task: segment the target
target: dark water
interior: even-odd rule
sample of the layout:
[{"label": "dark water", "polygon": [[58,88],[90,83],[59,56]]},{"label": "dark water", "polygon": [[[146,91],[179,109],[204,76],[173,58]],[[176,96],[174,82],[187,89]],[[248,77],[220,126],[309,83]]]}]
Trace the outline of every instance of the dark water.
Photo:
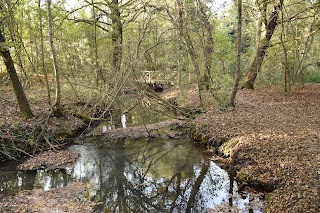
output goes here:
[{"label": "dark water", "polygon": [[46,190],[62,187],[72,182],[79,181],[86,183],[86,192],[82,198],[102,203],[96,208],[96,212],[216,212],[211,209],[223,208],[220,212],[227,212],[231,207],[234,212],[248,212],[248,208],[253,208],[254,212],[262,212],[262,203],[248,194],[244,199],[236,192],[237,186],[236,182],[230,180],[228,173],[212,162],[204,152],[204,148],[192,143],[189,139],[173,139],[159,138],[150,140],[126,140],[121,144],[111,148],[106,146],[72,145],[69,150],[80,153],[81,157],[74,166],[66,169],[32,171],[28,172],[4,171],[0,172],[0,190],[3,197],[25,189],[42,188]]},{"label": "dark water", "polygon": [[147,99],[140,99],[134,96],[130,96],[123,99],[115,104],[114,109],[109,113],[107,117],[108,117],[107,121],[101,123],[93,128],[89,133],[91,135],[98,135],[108,130],[108,129],[123,128],[155,123],[162,121],[167,120],[173,115],[169,112],[165,112],[159,113],[164,110],[156,109],[158,108],[154,103],[150,103]]}]

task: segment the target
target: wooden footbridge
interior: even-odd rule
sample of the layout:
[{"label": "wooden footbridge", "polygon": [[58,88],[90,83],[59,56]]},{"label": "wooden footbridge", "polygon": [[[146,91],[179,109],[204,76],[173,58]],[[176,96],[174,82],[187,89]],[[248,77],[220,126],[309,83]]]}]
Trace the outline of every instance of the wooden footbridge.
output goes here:
[{"label": "wooden footbridge", "polygon": [[164,89],[175,85],[177,83],[178,79],[178,72],[174,71],[167,72],[157,71],[141,71],[141,79],[137,81],[140,81],[138,82],[146,83],[153,87],[154,89],[156,88],[160,88]]}]

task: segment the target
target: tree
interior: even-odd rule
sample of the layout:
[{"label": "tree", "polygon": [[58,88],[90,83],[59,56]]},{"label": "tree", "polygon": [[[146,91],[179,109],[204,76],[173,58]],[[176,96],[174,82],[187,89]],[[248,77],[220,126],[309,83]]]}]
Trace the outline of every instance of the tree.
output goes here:
[{"label": "tree", "polygon": [[41,0],[38,0],[38,4],[39,20],[39,24],[40,42],[40,57],[41,57],[40,61],[43,74],[44,74],[46,86],[47,92],[48,104],[51,105],[51,101],[50,86],[49,84],[47,70],[45,66],[44,48],[44,44],[43,29],[42,11],[41,8]]},{"label": "tree", "polygon": [[[200,80],[201,76],[199,62],[199,57],[197,53],[193,43],[191,39],[191,37],[188,31],[188,28],[184,25],[186,24],[184,18],[186,16],[185,11],[185,6],[183,1],[181,0],[176,0],[176,2],[178,10],[178,22],[177,27],[179,36],[186,47],[187,52],[191,59],[197,78],[198,89],[199,95],[200,104],[202,105],[201,85],[201,81]],[[170,18],[173,24],[175,23],[173,18],[169,12]],[[185,3],[190,4],[190,1]]]},{"label": "tree", "polygon": [[200,23],[201,23],[201,27],[204,28],[204,34],[205,34],[202,40],[206,41],[204,43],[203,53],[205,62],[205,71],[202,76],[202,83],[204,87],[208,90],[210,89],[211,69],[212,65],[213,53],[213,26],[210,22],[210,13],[207,11],[209,10],[204,2],[200,0],[196,1],[199,13]]},{"label": "tree", "polygon": [[281,33],[280,37],[281,45],[283,49],[284,57],[284,62],[282,63],[284,68],[284,91],[287,92],[288,92],[289,89],[287,88],[289,87],[288,84],[289,78],[288,80],[289,74],[289,70],[288,53],[287,48],[284,42],[285,33],[284,20],[284,12],[282,8],[281,9]]},{"label": "tree", "polygon": [[[213,44],[212,35],[212,27],[208,19],[209,19],[205,11],[205,7],[203,2],[199,1],[194,2],[190,1],[176,0],[175,2],[176,8],[172,12],[167,1],[165,1],[165,6],[161,8],[168,14],[171,23],[174,27],[177,33],[180,42],[185,49],[191,60],[191,64],[192,64],[197,81],[200,105],[202,105],[202,99],[201,90],[203,87],[209,89],[209,81],[211,65],[211,58],[213,50],[212,42]],[[198,18],[200,19],[200,23],[202,22],[207,35],[209,35],[203,40],[207,40],[203,52],[205,56],[205,71],[201,76],[201,59],[196,47],[201,45],[195,42],[192,30],[191,30],[197,22],[192,18],[190,21],[190,17],[194,17],[196,14],[200,14]],[[177,17],[173,16],[176,14]],[[197,7],[199,9],[197,12]],[[208,24],[208,26],[204,25]]]},{"label": "tree", "polygon": [[103,78],[103,76],[99,67],[98,57],[98,53],[97,36],[97,19],[100,19],[97,17],[96,10],[94,4],[94,0],[91,1],[92,7],[92,15],[94,22],[93,20],[94,30],[93,40],[94,58],[94,64],[96,76],[96,85],[98,88],[99,84],[99,79],[102,78]]},{"label": "tree", "polygon": [[110,13],[112,24],[111,22],[112,29],[112,33],[111,35],[113,47],[113,66],[115,70],[116,71],[120,71],[121,64],[122,58],[122,52],[123,32],[123,24],[121,20],[121,18],[120,5],[119,0],[112,0],[110,5],[111,15]]},{"label": "tree", "polygon": [[240,79],[241,67],[241,53],[242,27],[242,0],[238,0],[238,6],[237,4],[238,14],[237,33],[238,33],[237,38],[237,61],[235,75],[235,79],[234,84],[231,95],[230,100],[230,106],[235,107],[235,99],[239,84]]},{"label": "tree", "polygon": [[61,93],[60,76],[58,62],[57,55],[53,39],[53,30],[52,21],[51,4],[51,0],[47,0],[48,14],[49,32],[49,36],[51,51],[52,52],[54,69],[55,77],[56,88],[55,103],[53,108],[53,112],[54,116],[59,117],[60,117],[63,115],[61,103]]},{"label": "tree", "polygon": [[[254,89],[254,83],[256,79],[257,75],[261,68],[261,66],[271,39],[274,31],[276,27],[278,24],[278,16],[283,4],[283,0],[279,0],[279,2],[274,8],[269,17],[269,23],[265,18],[265,32],[266,30],[265,36],[259,43],[256,53],[255,57],[246,75],[245,83],[243,84],[242,88],[253,89]],[[263,7],[262,11],[266,11],[267,4],[264,0]],[[264,18],[265,13],[260,17]]]},{"label": "tree", "polygon": [[15,68],[13,60],[10,54],[9,48],[6,46],[6,42],[3,30],[3,23],[1,20],[0,25],[0,53],[3,59],[12,83],[21,113],[24,117],[29,118],[30,118],[34,117],[33,113],[31,109],[28,101],[25,95],[23,88],[21,84]]}]

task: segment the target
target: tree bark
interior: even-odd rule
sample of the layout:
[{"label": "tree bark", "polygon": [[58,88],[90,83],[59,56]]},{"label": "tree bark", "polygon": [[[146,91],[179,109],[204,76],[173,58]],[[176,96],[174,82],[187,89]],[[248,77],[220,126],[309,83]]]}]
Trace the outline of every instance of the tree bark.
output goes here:
[{"label": "tree bark", "polygon": [[284,91],[287,92],[288,92],[288,87],[289,81],[288,83],[289,72],[288,55],[287,48],[284,41],[285,34],[284,19],[284,12],[281,7],[281,33],[280,37],[281,45],[283,49],[284,57],[284,62],[281,64],[283,64],[284,72]]},{"label": "tree bark", "polygon": [[233,88],[230,99],[230,106],[235,107],[235,99],[239,84],[240,79],[241,67],[241,53],[242,27],[242,0],[238,0],[238,8],[237,6],[238,12],[238,19],[237,28],[238,33],[237,38],[237,62],[236,66],[235,79]]},{"label": "tree bark", "polygon": [[113,66],[115,71],[120,71],[122,58],[122,52],[123,32],[123,25],[121,21],[121,15],[119,5],[119,0],[112,0],[111,7],[110,6],[111,13],[112,29],[112,33],[111,38],[112,36],[113,54],[113,62],[112,60]]},{"label": "tree bark", "polygon": [[274,7],[274,9],[270,15],[270,20],[269,22],[266,26],[266,34],[265,38],[263,38],[258,47],[255,58],[250,68],[247,73],[245,82],[241,88],[254,89],[254,85],[257,75],[257,73],[261,70],[261,66],[267,49],[269,45],[269,41],[271,40],[273,33],[278,23],[278,18],[279,12],[282,7],[283,3],[283,0],[280,0],[279,4],[278,5]]},{"label": "tree bark", "polygon": [[210,90],[211,70],[212,59],[213,53],[213,39],[212,34],[213,30],[213,26],[209,21],[209,16],[206,12],[206,6],[201,0],[197,0],[197,2],[200,14],[199,15],[201,21],[205,31],[205,45],[204,49],[205,65],[205,72],[203,73],[202,80],[202,86],[204,86],[206,90]]},{"label": "tree bark", "polygon": [[[176,3],[178,7],[178,23],[177,25],[179,37],[182,39],[187,51],[187,52],[191,59],[192,64],[194,68],[195,73],[197,77],[198,90],[199,100],[201,107],[203,104],[202,100],[201,87],[201,75],[198,60],[199,57],[195,50],[191,39],[189,33],[185,31],[183,16],[184,16],[184,6],[182,1],[180,0],[176,0]],[[173,18],[170,19],[172,19],[172,23],[174,23]]]},{"label": "tree bark", "polygon": [[97,36],[97,23],[98,19],[95,8],[94,2],[93,0],[91,1],[92,7],[92,12],[94,27],[94,39],[93,43],[94,53],[94,63],[96,78],[96,86],[98,89],[99,85],[99,78],[102,78],[102,74],[100,72],[98,60],[98,53]]},{"label": "tree bark", "polygon": [[51,4],[51,0],[47,0],[48,6],[48,14],[49,34],[49,38],[53,60],[54,69],[56,86],[56,93],[55,102],[53,110],[53,114],[55,117],[59,117],[63,116],[63,114],[61,104],[61,94],[60,77],[58,64],[57,55],[55,47],[53,40],[53,30],[52,23]]},{"label": "tree bark", "polygon": [[51,98],[50,87],[48,79],[47,71],[45,65],[44,50],[44,46],[43,29],[42,13],[41,8],[41,0],[38,0],[38,6],[39,18],[39,22],[40,40],[40,56],[42,71],[44,75],[45,79],[46,86],[47,92],[48,104],[50,107],[51,103]]},{"label": "tree bark", "polygon": [[0,45],[1,43],[0,53],[3,59],[12,83],[13,87],[18,103],[20,111],[24,117],[29,118],[30,118],[34,117],[33,113],[31,109],[28,101],[25,95],[24,91],[17,74],[16,70],[14,66],[14,63],[10,54],[9,50],[5,45],[5,38],[3,32],[3,25],[0,21]]}]

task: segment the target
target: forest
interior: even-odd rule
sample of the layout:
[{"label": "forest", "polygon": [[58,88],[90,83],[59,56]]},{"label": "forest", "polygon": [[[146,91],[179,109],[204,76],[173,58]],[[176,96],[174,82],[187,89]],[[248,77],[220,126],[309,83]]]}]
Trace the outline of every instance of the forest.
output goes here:
[{"label": "forest", "polygon": [[0,144],[0,212],[319,212],[320,94],[320,2],[316,0],[65,0],[0,0]]}]

